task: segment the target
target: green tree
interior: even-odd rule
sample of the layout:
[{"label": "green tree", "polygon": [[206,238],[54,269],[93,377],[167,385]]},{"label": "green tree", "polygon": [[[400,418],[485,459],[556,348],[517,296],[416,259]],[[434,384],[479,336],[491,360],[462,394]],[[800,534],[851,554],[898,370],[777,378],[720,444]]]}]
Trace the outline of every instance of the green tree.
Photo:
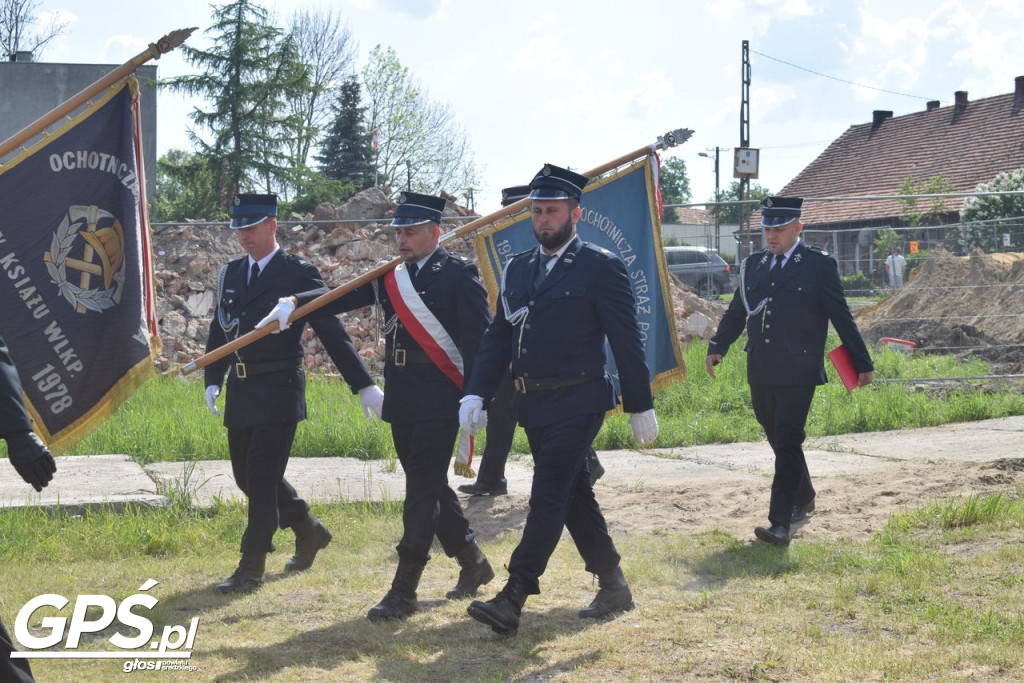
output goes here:
[{"label": "green tree", "polygon": [[214,41],[207,51],[184,45],[180,47],[186,60],[204,70],[199,74],[180,76],[164,83],[176,90],[203,97],[210,105],[206,110],[196,107],[189,115],[194,123],[211,136],[209,142],[192,128],[188,135],[201,156],[215,164],[223,164],[219,190],[221,206],[226,206],[231,195],[239,191],[258,188],[270,192],[287,185],[289,168],[285,145],[296,124],[284,102],[309,87],[308,70],[299,62],[292,38],[270,23],[267,11],[249,0],[237,0],[229,4],[213,7],[213,24],[206,32]]},{"label": "green tree", "polygon": [[457,123],[450,107],[433,102],[411,76],[407,68],[401,64],[393,48],[383,48],[379,45],[374,48],[362,73],[367,102],[368,130],[377,132],[379,141],[375,162],[378,175],[378,185],[394,189],[408,184],[414,190],[435,194],[444,189],[451,191],[474,186],[476,173],[468,140],[464,131]]},{"label": "green tree", "polygon": [[334,118],[321,143],[320,152],[316,157],[321,171],[326,177],[349,184],[360,190],[374,186],[374,171],[372,141],[372,134],[367,132],[364,118],[365,108],[361,104],[360,83],[353,77],[344,82],[339,89],[334,111]]},{"label": "green tree", "polygon": [[173,148],[157,161],[157,174],[155,194],[152,201],[152,217],[154,222],[182,221],[188,219],[218,220],[227,216],[219,201],[218,179],[215,165],[200,155]]},{"label": "green tree", "polygon": [[662,223],[676,223],[675,210],[664,205],[689,203],[692,197],[685,161],[676,157],[664,160],[661,164],[659,172],[659,184],[663,207]]},{"label": "green tree", "polygon": [[[715,206],[709,211],[713,221],[716,210],[721,212],[720,224],[736,225],[740,224],[742,216],[750,214],[754,205],[742,205],[737,203],[720,206]],[[725,189],[720,191],[720,202],[726,202],[737,201],[740,189],[740,180],[735,180]],[[752,181],[749,186],[749,195],[748,200],[760,200],[771,195],[771,190]],[[709,203],[713,203],[717,200],[713,196],[708,199]]]},{"label": "green tree", "polygon": [[[918,206],[918,199],[911,197],[906,197],[899,200],[901,208],[901,217],[906,225],[913,228],[942,222],[943,214],[947,212],[944,199],[938,198],[933,200],[926,210]],[[952,182],[943,175],[940,174],[928,180],[916,180],[909,174],[900,185],[899,194],[904,195],[919,195],[948,193],[954,190]]]},{"label": "green tree", "polygon": [[[959,239],[962,246],[968,251],[977,248],[987,251],[1002,249],[1002,234],[1009,233],[1014,236],[1011,242],[1019,246],[1024,240],[1024,194],[997,196],[973,196],[966,199],[961,215],[961,221]],[[980,184],[975,188],[975,192],[1000,192],[1024,190],[1024,168],[999,173],[992,181]]]}]

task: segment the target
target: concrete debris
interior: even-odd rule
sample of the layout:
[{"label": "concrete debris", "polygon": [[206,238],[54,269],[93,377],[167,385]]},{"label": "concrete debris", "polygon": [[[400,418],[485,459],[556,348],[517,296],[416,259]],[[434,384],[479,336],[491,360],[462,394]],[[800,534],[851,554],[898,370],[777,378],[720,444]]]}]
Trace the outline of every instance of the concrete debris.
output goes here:
[{"label": "concrete debris", "polygon": [[[157,290],[157,311],[162,348],[157,364],[159,371],[170,372],[203,354],[216,299],[217,282],[221,266],[243,254],[235,234],[227,227],[194,226],[185,223],[159,229],[153,236]],[[338,221],[279,227],[277,238],[283,249],[316,264],[328,285],[339,286],[395,257],[393,238],[387,226],[395,206],[381,190],[373,188],[360,192],[343,205],[320,204],[310,216],[290,216],[293,221]],[[710,338],[726,308],[721,304],[700,299],[672,277],[672,294],[678,330],[684,347],[695,337]],[[384,340],[379,337],[373,310],[366,308],[343,315],[342,320],[357,349],[373,373],[382,372]],[[335,370],[313,330],[307,328],[304,335],[306,369],[334,374]],[[447,241],[446,248],[475,260],[471,239]],[[450,218],[473,216],[472,212],[454,203],[454,197],[448,196],[449,206],[444,215]]]}]

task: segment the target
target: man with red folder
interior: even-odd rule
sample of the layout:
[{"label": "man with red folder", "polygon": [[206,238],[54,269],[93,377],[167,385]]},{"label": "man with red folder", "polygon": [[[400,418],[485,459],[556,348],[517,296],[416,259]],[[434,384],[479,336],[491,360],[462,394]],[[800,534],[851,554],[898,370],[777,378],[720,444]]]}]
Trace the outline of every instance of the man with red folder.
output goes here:
[{"label": "man with red folder", "polygon": [[806,518],[815,508],[815,494],[802,448],[806,420],[816,386],[825,383],[825,343],[830,321],[850,354],[857,376],[857,387],[873,382],[873,363],[847,304],[835,260],[823,251],[800,242],[802,198],[792,197],[767,197],[762,202],[762,224],[766,249],[751,254],[740,267],[740,286],[709,345],[705,368],[714,379],[714,366],[720,363],[731,345],[746,328],[747,373],[754,413],[764,430],[776,457],[768,519],[771,526],[755,528],[755,537],[772,545],[783,546],[790,544],[790,525]]}]

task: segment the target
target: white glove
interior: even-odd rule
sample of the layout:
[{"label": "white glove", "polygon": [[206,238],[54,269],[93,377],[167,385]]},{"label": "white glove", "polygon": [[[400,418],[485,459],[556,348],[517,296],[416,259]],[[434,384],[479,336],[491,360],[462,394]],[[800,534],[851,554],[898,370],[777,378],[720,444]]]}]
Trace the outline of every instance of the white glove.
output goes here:
[{"label": "white glove", "polygon": [[279,327],[274,333],[286,330],[290,325],[289,319],[295,308],[295,304],[290,297],[282,297],[266,317],[265,317],[256,324],[255,328],[260,329],[277,320]]},{"label": "white glove", "polygon": [[215,416],[219,416],[219,411],[216,406],[215,402],[220,393],[220,387],[216,385],[210,385],[206,387],[205,394],[205,398],[208,409]]},{"label": "white glove", "polygon": [[365,415],[369,420],[377,419],[381,419],[384,394],[376,384],[372,384],[359,390],[360,401]]},{"label": "white glove", "polygon": [[482,397],[474,395],[467,395],[461,399],[460,404],[459,416],[460,428],[472,435],[485,427],[487,423],[487,414],[483,407],[483,401]]},{"label": "white glove", "polygon": [[655,413],[653,408],[641,413],[630,413],[630,422],[634,439],[638,444],[643,445],[653,442],[657,437],[659,433],[658,425]]}]

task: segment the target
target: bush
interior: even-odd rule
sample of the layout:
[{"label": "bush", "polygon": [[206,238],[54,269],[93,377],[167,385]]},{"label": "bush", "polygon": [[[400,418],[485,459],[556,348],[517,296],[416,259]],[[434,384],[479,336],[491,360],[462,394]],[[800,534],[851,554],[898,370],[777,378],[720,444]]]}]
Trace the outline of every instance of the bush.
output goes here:
[{"label": "bush", "polygon": [[841,277],[841,281],[846,295],[865,296],[870,296],[874,294],[873,282],[864,274],[859,272],[855,274]]}]

